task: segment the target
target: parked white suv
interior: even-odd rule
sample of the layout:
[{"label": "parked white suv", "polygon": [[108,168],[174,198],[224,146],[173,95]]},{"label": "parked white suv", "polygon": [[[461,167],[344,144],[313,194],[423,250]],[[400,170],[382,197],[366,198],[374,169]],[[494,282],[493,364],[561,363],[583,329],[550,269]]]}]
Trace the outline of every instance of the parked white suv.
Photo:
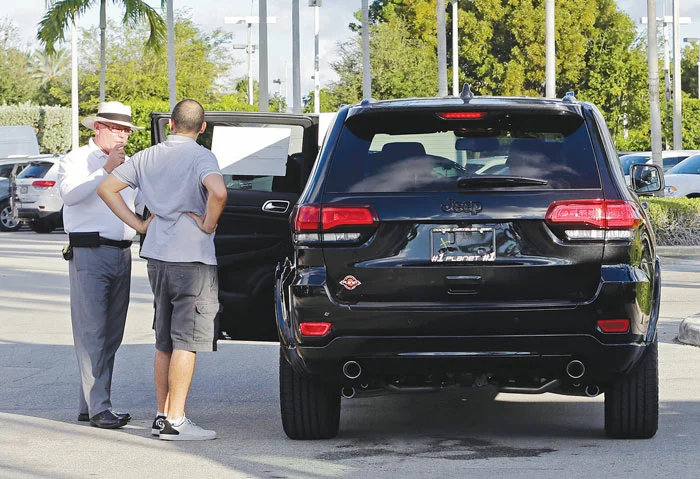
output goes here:
[{"label": "parked white suv", "polygon": [[62,214],[63,202],[59,194],[57,179],[59,157],[51,157],[32,162],[16,178],[17,196],[17,216],[23,223],[28,223],[32,230],[38,233],[49,233],[58,227],[62,225]]}]

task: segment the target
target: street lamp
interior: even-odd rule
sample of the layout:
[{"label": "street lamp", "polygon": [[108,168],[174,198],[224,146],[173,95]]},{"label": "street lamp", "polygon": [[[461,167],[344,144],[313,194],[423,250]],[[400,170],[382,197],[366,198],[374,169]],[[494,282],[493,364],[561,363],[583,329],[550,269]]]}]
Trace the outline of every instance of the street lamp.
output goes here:
[{"label": "street lamp", "polygon": [[320,88],[319,65],[319,11],[322,4],[322,0],[309,0],[307,5],[314,8],[314,83],[314,113],[319,114],[320,112]]},{"label": "street lamp", "polygon": [[700,38],[698,37],[685,37],[682,41],[689,43],[695,43],[698,48],[699,56],[699,60],[697,64],[698,68],[698,97],[700,100]]},{"label": "street lamp", "polygon": [[453,52],[452,58],[453,76],[452,80],[453,86],[453,96],[459,96],[458,75],[458,0],[452,0],[452,48]]},{"label": "street lamp", "polygon": [[[255,50],[258,45],[252,44],[252,24],[260,24],[259,17],[255,16],[249,16],[241,17],[236,16],[232,17],[224,17],[224,24],[247,24],[248,33],[247,34],[247,44],[234,44],[233,49],[241,49],[245,48],[248,55],[248,96],[249,104],[253,106],[253,96],[252,61],[252,56]],[[276,17],[271,17],[267,16],[267,23],[276,23]],[[260,88],[267,88],[267,86],[260,85]]]}]

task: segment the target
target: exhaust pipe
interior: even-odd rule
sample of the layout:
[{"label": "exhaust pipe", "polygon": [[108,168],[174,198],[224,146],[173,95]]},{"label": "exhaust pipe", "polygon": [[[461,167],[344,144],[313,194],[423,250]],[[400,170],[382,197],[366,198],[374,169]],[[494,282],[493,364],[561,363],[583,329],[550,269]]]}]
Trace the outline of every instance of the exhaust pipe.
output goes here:
[{"label": "exhaust pipe", "polygon": [[585,366],[581,361],[577,360],[573,360],[567,364],[566,368],[566,372],[569,377],[573,379],[579,379],[584,375],[585,371]]},{"label": "exhaust pipe", "polygon": [[341,390],[341,394],[343,398],[350,399],[354,397],[356,393],[355,388],[353,387],[343,387]]},{"label": "exhaust pipe", "polygon": [[346,378],[351,379],[357,379],[361,375],[362,369],[359,363],[351,360],[346,362],[343,366],[342,371]]},{"label": "exhaust pipe", "polygon": [[598,385],[587,385],[585,389],[585,394],[589,397],[595,397],[600,394],[600,389]]}]

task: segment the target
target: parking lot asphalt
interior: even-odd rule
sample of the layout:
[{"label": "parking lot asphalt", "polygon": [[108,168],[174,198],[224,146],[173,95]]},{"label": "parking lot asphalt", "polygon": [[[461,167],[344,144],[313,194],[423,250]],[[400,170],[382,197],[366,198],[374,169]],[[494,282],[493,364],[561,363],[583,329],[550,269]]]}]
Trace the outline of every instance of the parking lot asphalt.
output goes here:
[{"label": "parking lot asphalt", "polygon": [[114,478],[151,477],[335,479],[356,478],[532,478],[577,477],[695,478],[700,467],[697,426],[700,420],[700,348],[678,343],[679,323],[700,310],[700,255],[688,250],[662,250],[662,310],[659,324],[660,356],[660,429],[654,439],[643,441],[609,441],[603,433],[603,397],[591,398],[547,395],[498,395],[494,401],[487,390],[453,388],[437,394],[389,396],[343,400],[340,435],[327,441],[292,441],[285,437],[280,421],[277,376],[278,344],[223,341],[217,353],[200,355],[186,412],[195,422],[217,431],[217,440],[194,443],[166,443],[149,435],[155,408],[152,374],[153,348],[152,299],[143,262],[134,251],[132,295],[124,341],[117,355],[113,389],[114,406],[135,417],[127,427],[114,431],[97,429],[76,421],[78,377],[70,327],[66,265],[59,254],[66,237],[60,231],[46,236],[23,231],[0,235],[0,447],[0,478]]}]

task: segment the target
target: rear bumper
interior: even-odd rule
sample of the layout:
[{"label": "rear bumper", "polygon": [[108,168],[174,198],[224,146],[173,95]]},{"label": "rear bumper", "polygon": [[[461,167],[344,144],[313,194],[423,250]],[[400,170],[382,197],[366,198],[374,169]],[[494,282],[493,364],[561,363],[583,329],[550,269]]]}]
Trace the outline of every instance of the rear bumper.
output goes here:
[{"label": "rear bumper", "polygon": [[332,380],[343,380],[342,367],[346,361],[353,360],[360,364],[364,374],[373,375],[439,374],[443,373],[458,374],[464,373],[487,374],[497,377],[515,378],[522,375],[537,376],[571,382],[566,373],[566,365],[576,358],[585,365],[585,374],[580,380],[583,384],[605,383],[616,375],[628,371],[642,355],[646,347],[645,343],[603,344],[592,336],[578,335],[552,335],[546,336],[399,337],[367,337],[360,336],[335,338],[328,345],[318,347],[302,346],[286,349],[285,354],[289,362],[308,373],[321,375]]},{"label": "rear bumper", "polygon": [[[346,361],[356,360],[368,374],[387,375],[398,374],[479,373],[517,377],[523,375],[571,381],[566,375],[566,364],[576,358],[586,366],[585,384],[601,384],[633,368],[653,338],[660,298],[658,263],[654,279],[643,277],[625,265],[612,267],[604,272],[600,287],[594,298],[582,304],[538,303],[476,305],[472,303],[423,305],[339,305],[332,300],[322,280],[324,276],[319,270],[299,274],[289,266],[277,272],[276,300],[278,331],[284,355],[297,371],[321,375],[331,380],[345,382],[341,368]],[[302,337],[297,326],[303,321],[326,321],[331,323],[331,332],[323,338]],[[630,332],[621,334],[606,334],[597,329],[597,319],[630,318]],[[638,294],[643,289],[650,294]]]},{"label": "rear bumper", "polygon": [[60,209],[59,211],[47,210],[43,210],[36,207],[29,207],[24,204],[17,203],[17,217],[22,221],[29,221],[49,219],[55,219],[57,220],[60,214]]}]

